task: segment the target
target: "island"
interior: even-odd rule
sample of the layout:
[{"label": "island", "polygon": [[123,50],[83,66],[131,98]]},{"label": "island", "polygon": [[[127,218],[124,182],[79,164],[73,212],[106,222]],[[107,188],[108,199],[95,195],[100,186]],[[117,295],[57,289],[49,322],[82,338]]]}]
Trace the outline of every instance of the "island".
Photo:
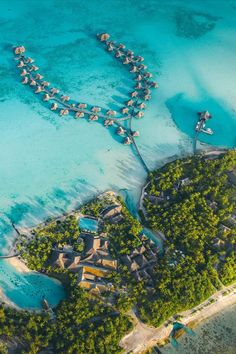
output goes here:
[{"label": "island", "polygon": [[[55,309],[51,308],[46,298],[42,298],[42,311],[34,312],[15,310],[3,304],[0,307],[0,338],[16,353],[38,353],[46,350],[55,353],[120,353],[135,350],[139,352],[167,339],[176,320],[188,325],[190,317],[207,309],[209,314],[213,311],[211,306],[235,292],[236,268],[235,238],[236,232],[236,150],[228,150],[216,154],[210,153],[196,155],[173,161],[150,173],[142,192],[140,203],[140,221],[133,217],[125,205],[121,197],[110,191],[102,194],[79,209],[55,219],[50,219],[32,229],[20,230],[15,246],[21,260],[31,269],[59,279],[66,289],[67,297]],[[152,230],[153,238],[149,238],[148,229]],[[160,249],[160,238],[164,246]]]}]

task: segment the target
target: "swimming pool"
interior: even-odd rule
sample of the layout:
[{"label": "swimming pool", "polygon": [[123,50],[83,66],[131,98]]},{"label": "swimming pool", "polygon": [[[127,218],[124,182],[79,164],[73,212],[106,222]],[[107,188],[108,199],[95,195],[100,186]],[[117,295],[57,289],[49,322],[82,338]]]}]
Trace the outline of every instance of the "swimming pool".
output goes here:
[{"label": "swimming pool", "polygon": [[83,217],[79,219],[79,227],[81,231],[88,231],[94,233],[98,231],[98,220],[85,217]]}]

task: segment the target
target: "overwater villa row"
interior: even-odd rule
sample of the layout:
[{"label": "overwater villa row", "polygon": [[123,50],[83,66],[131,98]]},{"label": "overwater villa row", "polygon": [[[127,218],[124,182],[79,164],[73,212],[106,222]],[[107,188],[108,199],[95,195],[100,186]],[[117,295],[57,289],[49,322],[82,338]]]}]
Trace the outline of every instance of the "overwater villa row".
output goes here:
[{"label": "overwater villa row", "polygon": [[134,75],[134,89],[130,94],[130,99],[125,102],[123,107],[117,112],[111,109],[106,111],[98,106],[91,106],[86,103],[81,103],[71,100],[69,96],[63,94],[59,96],[60,90],[54,87],[50,88],[50,83],[44,79],[43,75],[39,74],[39,67],[35,65],[32,58],[25,56],[25,46],[19,46],[14,48],[15,58],[18,62],[17,66],[20,70],[20,74],[22,78],[22,83],[29,86],[33,89],[35,94],[42,94],[42,101],[51,103],[50,108],[53,111],[64,117],[72,113],[76,119],[83,118],[87,118],[91,121],[102,121],[105,127],[117,126],[116,133],[121,136],[124,136],[123,142],[126,146],[134,143],[134,137],[139,136],[139,132],[131,130],[131,124],[128,129],[122,125],[122,121],[130,120],[134,117],[139,118],[143,117],[146,106],[145,101],[151,100],[151,89],[158,87],[157,83],[151,80],[152,74],[147,71],[147,66],[143,64],[144,58],[140,56],[136,56],[131,50],[125,49],[125,45],[116,43],[110,40],[110,35],[106,33],[97,35],[98,40],[105,44],[107,51],[113,53],[115,58],[119,60],[128,68],[131,75]]}]

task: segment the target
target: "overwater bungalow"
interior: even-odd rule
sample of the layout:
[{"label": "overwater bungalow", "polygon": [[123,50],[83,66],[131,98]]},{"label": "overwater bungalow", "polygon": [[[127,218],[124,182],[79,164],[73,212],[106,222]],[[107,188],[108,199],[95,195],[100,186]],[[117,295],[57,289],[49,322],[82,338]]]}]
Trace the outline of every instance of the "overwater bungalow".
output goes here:
[{"label": "overwater bungalow", "polygon": [[125,145],[129,145],[132,144],[132,140],[128,137],[125,137],[123,141],[124,146]]},{"label": "overwater bungalow", "polygon": [[124,135],[126,131],[120,126],[119,126],[116,131],[117,134],[120,135]]},{"label": "overwater bungalow", "polygon": [[85,103],[79,103],[78,106],[79,109],[86,109],[87,108],[87,104]]},{"label": "overwater bungalow", "polygon": [[143,93],[146,95],[150,95],[151,94],[151,90],[146,88],[146,89],[143,90]]},{"label": "overwater bungalow", "polygon": [[114,116],[118,113],[117,112],[113,110],[109,110],[105,113],[109,116]]},{"label": "overwater bungalow", "polygon": [[136,91],[134,91],[130,93],[130,96],[133,98],[137,97],[139,93]]},{"label": "overwater bungalow", "polygon": [[133,106],[134,102],[134,100],[130,99],[131,100],[127,101],[126,105],[129,106]]},{"label": "overwater bungalow", "polygon": [[46,93],[43,97],[44,102],[45,101],[49,101],[51,97],[50,97],[48,93]]},{"label": "overwater bungalow", "polygon": [[19,46],[14,48],[14,53],[18,55],[20,54],[20,55],[25,52],[25,47],[23,46]]},{"label": "overwater bungalow", "polygon": [[114,50],[114,46],[110,44],[107,46],[107,50],[111,52],[112,51]]},{"label": "overwater bungalow", "polygon": [[62,95],[61,98],[61,100],[63,103],[70,100],[70,97],[68,96]]},{"label": "overwater bungalow", "polygon": [[51,84],[49,82],[45,81],[44,81],[40,83],[42,84],[41,85],[44,87],[47,87]]},{"label": "overwater bungalow", "polygon": [[31,58],[30,57],[26,58],[26,63],[33,63],[35,61]]},{"label": "overwater bungalow", "polygon": [[43,88],[40,86],[38,86],[36,90],[34,92],[37,94],[43,91]]},{"label": "overwater bungalow", "polygon": [[123,49],[121,50],[125,49],[125,45],[121,43],[118,45],[118,49]]},{"label": "overwater bungalow", "polygon": [[121,51],[117,50],[115,56],[117,58],[121,57],[122,55],[123,57],[123,53]]},{"label": "overwater bungalow", "polygon": [[107,33],[104,33],[96,35],[98,36],[99,40],[103,42],[103,41],[107,41],[110,37],[111,36]]},{"label": "overwater bungalow", "polygon": [[54,102],[51,104],[51,110],[53,111],[57,110],[58,106],[58,104]]},{"label": "overwater bungalow", "polygon": [[131,70],[129,71],[132,73],[136,73],[138,70],[137,66],[133,66]]},{"label": "overwater bungalow", "polygon": [[28,74],[27,70],[25,69],[23,69],[20,74],[22,76],[24,76]]},{"label": "overwater bungalow", "polygon": [[90,115],[89,118],[90,121],[96,121],[100,118],[96,115]]},{"label": "overwater bungalow", "polygon": [[144,59],[142,56],[137,56],[137,61],[141,62],[145,60]]},{"label": "overwater bungalow", "polygon": [[20,60],[18,63],[17,67],[20,68],[24,67],[25,65],[24,61]]},{"label": "overwater bungalow", "polygon": [[150,74],[152,73],[147,72],[143,73],[144,77],[146,78],[150,78],[154,75]]},{"label": "overwater bungalow", "polygon": [[142,89],[143,88],[141,82],[139,82],[135,85],[135,89]]},{"label": "overwater bungalow", "polygon": [[143,76],[139,74],[139,75],[136,76],[135,81],[142,81],[143,77]]},{"label": "overwater bungalow", "polygon": [[30,84],[30,86],[36,86],[37,83],[36,82],[34,79],[31,79]]},{"label": "overwater bungalow", "polygon": [[205,121],[213,117],[212,116],[209,112],[210,111],[201,111],[203,112],[198,112],[199,117],[200,115],[200,120],[205,120]]},{"label": "overwater bungalow", "polygon": [[101,108],[99,107],[93,106],[95,107],[92,107],[91,111],[95,113],[99,113],[101,110]]},{"label": "overwater bungalow", "polygon": [[154,82],[150,82],[151,87],[156,88],[158,88],[158,83]]},{"label": "overwater bungalow", "polygon": [[139,70],[146,70],[147,68],[147,66],[143,64],[140,64],[138,67]]},{"label": "overwater bungalow", "polygon": [[83,118],[84,117],[84,113],[82,112],[76,112],[75,115],[76,118]]},{"label": "overwater bungalow", "polygon": [[50,91],[52,95],[58,94],[60,92],[59,89],[55,88],[51,88],[51,90]]},{"label": "overwater bungalow", "polygon": [[104,125],[107,126],[112,126],[114,122],[112,119],[107,119],[105,120],[104,121]]},{"label": "overwater bungalow", "polygon": [[135,115],[135,117],[140,118],[141,118],[145,115],[144,114],[142,111],[138,111]]},{"label": "overwater bungalow", "polygon": [[138,106],[139,109],[145,109],[146,108],[146,104],[143,102],[141,102]]},{"label": "overwater bungalow", "polygon": [[140,134],[139,131],[132,131],[131,134],[133,137],[137,137],[141,135]]},{"label": "overwater bungalow", "polygon": [[69,114],[69,110],[67,109],[61,109],[60,111],[60,115],[63,116],[68,115]]},{"label": "overwater bungalow", "polygon": [[127,57],[126,56],[123,62],[124,65],[126,65],[130,63],[130,59]]},{"label": "overwater bungalow", "polygon": [[33,64],[30,68],[30,70],[36,71],[40,68],[38,67],[34,65]]},{"label": "overwater bungalow", "polygon": [[127,50],[126,53],[127,56],[133,56],[134,54],[134,52],[130,50]]},{"label": "overwater bungalow", "polygon": [[37,73],[35,76],[36,79],[39,80],[43,79],[43,76],[41,74]]},{"label": "overwater bungalow", "polygon": [[145,101],[147,101],[151,99],[151,95],[145,95],[144,98]]},{"label": "overwater bungalow", "polygon": [[22,81],[22,84],[27,84],[29,80],[27,76],[25,76]]},{"label": "overwater bungalow", "polygon": [[121,113],[124,114],[128,114],[129,112],[129,108],[128,107],[124,107],[121,109]]}]

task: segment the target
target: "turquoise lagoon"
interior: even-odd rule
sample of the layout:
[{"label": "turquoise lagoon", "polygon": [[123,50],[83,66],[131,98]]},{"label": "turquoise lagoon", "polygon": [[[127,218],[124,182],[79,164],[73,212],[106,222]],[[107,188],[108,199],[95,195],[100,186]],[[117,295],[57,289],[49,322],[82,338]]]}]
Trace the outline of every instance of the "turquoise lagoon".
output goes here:
[{"label": "turquoise lagoon", "polygon": [[[14,236],[10,221],[20,226],[32,226],[50,216],[54,216],[78,206],[84,201],[107,189],[125,192],[128,200],[136,205],[145,176],[145,172],[130,147],[122,146],[113,132],[96,123],[89,123],[84,120],[76,121],[71,117],[63,119],[53,113],[26,87],[20,84],[12,53],[12,45],[25,44],[29,55],[35,59],[41,73],[54,85],[74,99],[108,108],[119,109],[130,91],[133,84],[126,69],[108,54],[96,40],[95,34],[102,31],[110,32],[114,39],[123,42],[131,49],[144,56],[147,65],[159,83],[161,89],[154,91],[144,119],[134,121],[134,128],[139,130],[141,134],[137,141],[144,158],[150,168],[158,166],[174,156],[182,156],[192,152],[192,141],[197,110],[209,109],[215,118],[208,124],[216,133],[212,136],[201,136],[202,141],[211,145],[234,147],[236,135],[236,76],[235,63],[236,49],[234,41],[236,33],[236,1],[198,0],[187,1],[148,0],[144,1],[106,0],[77,1],[73,0],[0,0],[0,23],[1,27],[0,44],[1,49],[0,64],[0,139],[1,143],[0,156],[0,236],[1,254],[5,254]],[[10,282],[16,272],[1,261],[1,288],[11,301],[17,303],[17,291],[22,288],[30,288],[32,284],[28,274],[20,274],[17,282]],[[51,284],[43,285],[34,281],[35,293],[44,287],[54,289],[55,285],[50,279]],[[4,275],[4,268],[9,276]]]}]

